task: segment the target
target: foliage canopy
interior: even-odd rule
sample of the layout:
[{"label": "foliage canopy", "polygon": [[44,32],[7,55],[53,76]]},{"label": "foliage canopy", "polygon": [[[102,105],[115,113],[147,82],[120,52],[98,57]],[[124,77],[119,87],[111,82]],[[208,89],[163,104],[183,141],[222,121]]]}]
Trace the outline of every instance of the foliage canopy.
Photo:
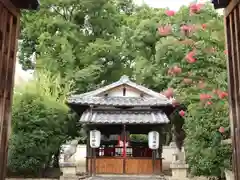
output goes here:
[{"label": "foliage canopy", "polygon": [[[174,89],[175,98],[187,108],[186,112],[180,107],[174,112],[175,120],[179,124],[174,131],[176,139],[180,141],[186,136],[185,145],[188,161],[192,173],[198,175],[210,175],[221,176],[223,168],[229,167],[230,148],[221,146],[220,142],[222,135],[217,131],[220,126],[227,128],[224,136],[229,134],[227,94],[227,79],[224,49],[224,31],[222,17],[209,4],[203,5],[193,4],[189,7],[183,6],[177,13],[167,9],[151,8],[145,5],[139,7],[134,5],[130,0],[101,0],[96,3],[92,0],[71,0],[67,1],[57,0],[43,0],[41,10],[37,13],[25,12],[23,16],[22,38],[23,40],[20,59],[25,69],[35,67],[36,71],[46,69],[53,75],[60,73],[61,80],[60,84],[65,84],[72,80],[75,84],[73,88],[80,92],[85,92],[115,81],[123,74],[127,74],[139,83],[157,91],[161,91],[170,87]],[[29,54],[37,52],[37,61],[33,64],[29,59]],[[185,121],[184,131],[180,128]],[[179,110],[184,117],[180,117]]]}]

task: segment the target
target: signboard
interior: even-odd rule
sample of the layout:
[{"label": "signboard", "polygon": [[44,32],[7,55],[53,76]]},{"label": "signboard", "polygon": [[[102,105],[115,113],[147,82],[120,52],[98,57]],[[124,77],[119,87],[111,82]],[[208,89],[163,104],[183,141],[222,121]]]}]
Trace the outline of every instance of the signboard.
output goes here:
[{"label": "signboard", "polygon": [[152,131],[148,133],[148,144],[149,148],[154,150],[159,148],[159,133],[156,131]]},{"label": "signboard", "polygon": [[101,137],[101,132],[97,130],[93,130],[91,131],[90,132],[90,147],[93,148],[99,148],[100,147]]}]

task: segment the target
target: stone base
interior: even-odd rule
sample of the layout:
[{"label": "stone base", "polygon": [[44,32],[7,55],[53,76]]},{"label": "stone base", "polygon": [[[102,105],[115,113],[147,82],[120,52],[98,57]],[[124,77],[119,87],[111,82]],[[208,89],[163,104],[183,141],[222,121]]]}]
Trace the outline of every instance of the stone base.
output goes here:
[{"label": "stone base", "polygon": [[62,174],[63,172],[63,176],[76,176],[76,165],[73,163],[62,163],[61,165],[60,163],[60,167]]},{"label": "stone base", "polygon": [[66,175],[63,175],[65,176],[60,176],[59,180],[79,180],[79,176],[74,176],[68,175],[70,176]]},{"label": "stone base", "polygon": [[187,171],[189,166],[187,165],[189,164],[174,163],[169,165],[171,166],[170,167],[172,171],[172,180],[180,180],[187,179]]},{"label": "stone base", "polygon": [[225,169],[225,174],[226,180],[234,180],[234,175],[232,171],[226,170]]}]

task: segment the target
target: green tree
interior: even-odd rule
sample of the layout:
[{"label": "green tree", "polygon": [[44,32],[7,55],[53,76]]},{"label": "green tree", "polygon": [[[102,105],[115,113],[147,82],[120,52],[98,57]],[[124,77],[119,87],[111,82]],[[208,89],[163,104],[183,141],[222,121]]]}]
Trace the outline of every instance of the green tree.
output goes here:
[{"label": "green tree", "polygon": [[77,128],[77,119],[70,114],[68,107],[64,104],[66,95],[70,88],[71,84],[61,87],[59,85],[59,77],[52,77],[46,73],[38,74],[37,78],[24,85],[15,89],[12,117],[12,132],[10,140],[9,149],[8,167],[12,172],[16,172],[20,174],[33,174],[37,175],[47,168],[51,165],[58,165],[58,157],[54,163],[53,161],[53,156],[59,157],[60,147],[65,141],[78,135]]},{"label": "green tree", "polygon": [[[80,92],[85,92],[116,80],[123,74],[131,75],[137,82],[157,91],[161,91],[171,86],[174,90],[176,99],[186,107],[185,113],[183,107],[178,107],[174,113],[175,134],[177,141],[182,141],[186,134],[185,147],[190,168],[192,173],[198,175],[211,175],[220,176],[223,168],[230,166],[228,161],[231,152],[229,148],[220,146],[220,134],[217,129],[222,125],[228,130],[228,109],[226,93],[227,87],[227,80],[224,47],[224,31],[222,17],[208,3],[203,7],[196,5],[189,7],[184,6],[176,13],[168,9],[151,8],[145,5],[140,7],[133,6],[132,1],[102,0],[95,4],[92,0],[72,0],[67,2],[58,0],[56,1],[44,0],[41,10],[34,15],[28,12],[24,13],[23,19],[21,61],[25,67],[31,67],[28,58],[32,52],[37,51],[36,71],[46,69],[54,75],[60,72],[61,83],[65,85],[70,79],[76,83],[75,88]],[[178,115],[180,111],[185,114],[184,119]],[[184,122],[185,133],[181,128]]]},{"label": "green tree", "polygon": [[[105,79],[105,83],[111,82],[118,79],[122,72],[129,73],[128,67],[124,65],[127,60],[123,55],[121,50],[123,45],[120,36],[120,27],[125,23],[124,18],[135,9],[131,0],[122,1],[118,0],[101,0],[96,3],[92,0],[73,0],[67,1],[59,0],[55,1],[51,0],[43,0],[41,3],[41,8],[37,13],[27,12],[23,12],[21,38],[22,40],[20,54],[20,62],[25,69],[33,68],[37,69],[46,69],[54,75],[59,72],[62,78],[63,84],[74,79],[77,91],[83,92],[96,87],[101,83],[102,79]],[[37,55],[37,60],[35,64],[31,62],[29,57],[34,51]]]},{"label": "green tree", "polygon": [[[128,21],[131,25],[125,26],[125,43],[128,48],[133,62],[135,62],[133,69],[137,81],[165,94],[169,95],[170,90],[161,91],[170,87],[174,89],[175,98],[186,107],[178,107],[172,115],[174,117],[173,122],[175,126],[175,140],[182,141],[186,135],[185,143],[185,148],[187,155],[187,159],[190,166],[191,173],[196,175],[217,176],[221,176],[224,168],[228,168],[230,164],[231,151],[229,147],[221,146],[222,135],[218,131],[219,127],[223,126],[227,130],[223,136],[229,135],[229,125],[227,95],[227,89],[226,58],[224,52],[224,38],[223,17],[216,12],[209,3],[203,6],[195,4],[188,7],[182,7],[177,13],[167,9],[153,9],[145,6],[139,8],[133,15],[128,17]],[[180,129],[185,121],[184,131]],[[184,119],[180,116],[185,116]]]}]

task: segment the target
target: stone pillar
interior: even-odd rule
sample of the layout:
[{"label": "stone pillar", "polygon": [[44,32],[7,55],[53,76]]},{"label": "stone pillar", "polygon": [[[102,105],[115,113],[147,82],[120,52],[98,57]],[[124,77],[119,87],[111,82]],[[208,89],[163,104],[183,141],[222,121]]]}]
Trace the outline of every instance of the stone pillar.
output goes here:
[{"label": "stone pillar", "polygon": [[226,170],[225,169],[225,174],[226,180],[234,180],[234,175],[232,171]]},{"label": "stone pillar", "polygon": [[170,167],[172,170],[172,180],[183,180],[188,179],[187,176],[188,164],[178,163],[173,163],[169,165],[171,166]]},{"label": "stone pillar", "polygon": [[170,179],[175,180],[183,180],[188,179],[187,176],[187,171],[189,167],[187,163],[186,165],[185,159],[185,155],[184,151],[175,150],[177,151],[174,154],[173,152],[173,157],[172,164],[170,164],[170,167],[172,171],[172,178]]},{"label": "stone pillar", "polygon": [[76,174],[76,165],[75,163],[65,162],[60,164],[60,168],[62,173],[62,177],[61,175],[60,180],[78,180],[79,178]]}]

